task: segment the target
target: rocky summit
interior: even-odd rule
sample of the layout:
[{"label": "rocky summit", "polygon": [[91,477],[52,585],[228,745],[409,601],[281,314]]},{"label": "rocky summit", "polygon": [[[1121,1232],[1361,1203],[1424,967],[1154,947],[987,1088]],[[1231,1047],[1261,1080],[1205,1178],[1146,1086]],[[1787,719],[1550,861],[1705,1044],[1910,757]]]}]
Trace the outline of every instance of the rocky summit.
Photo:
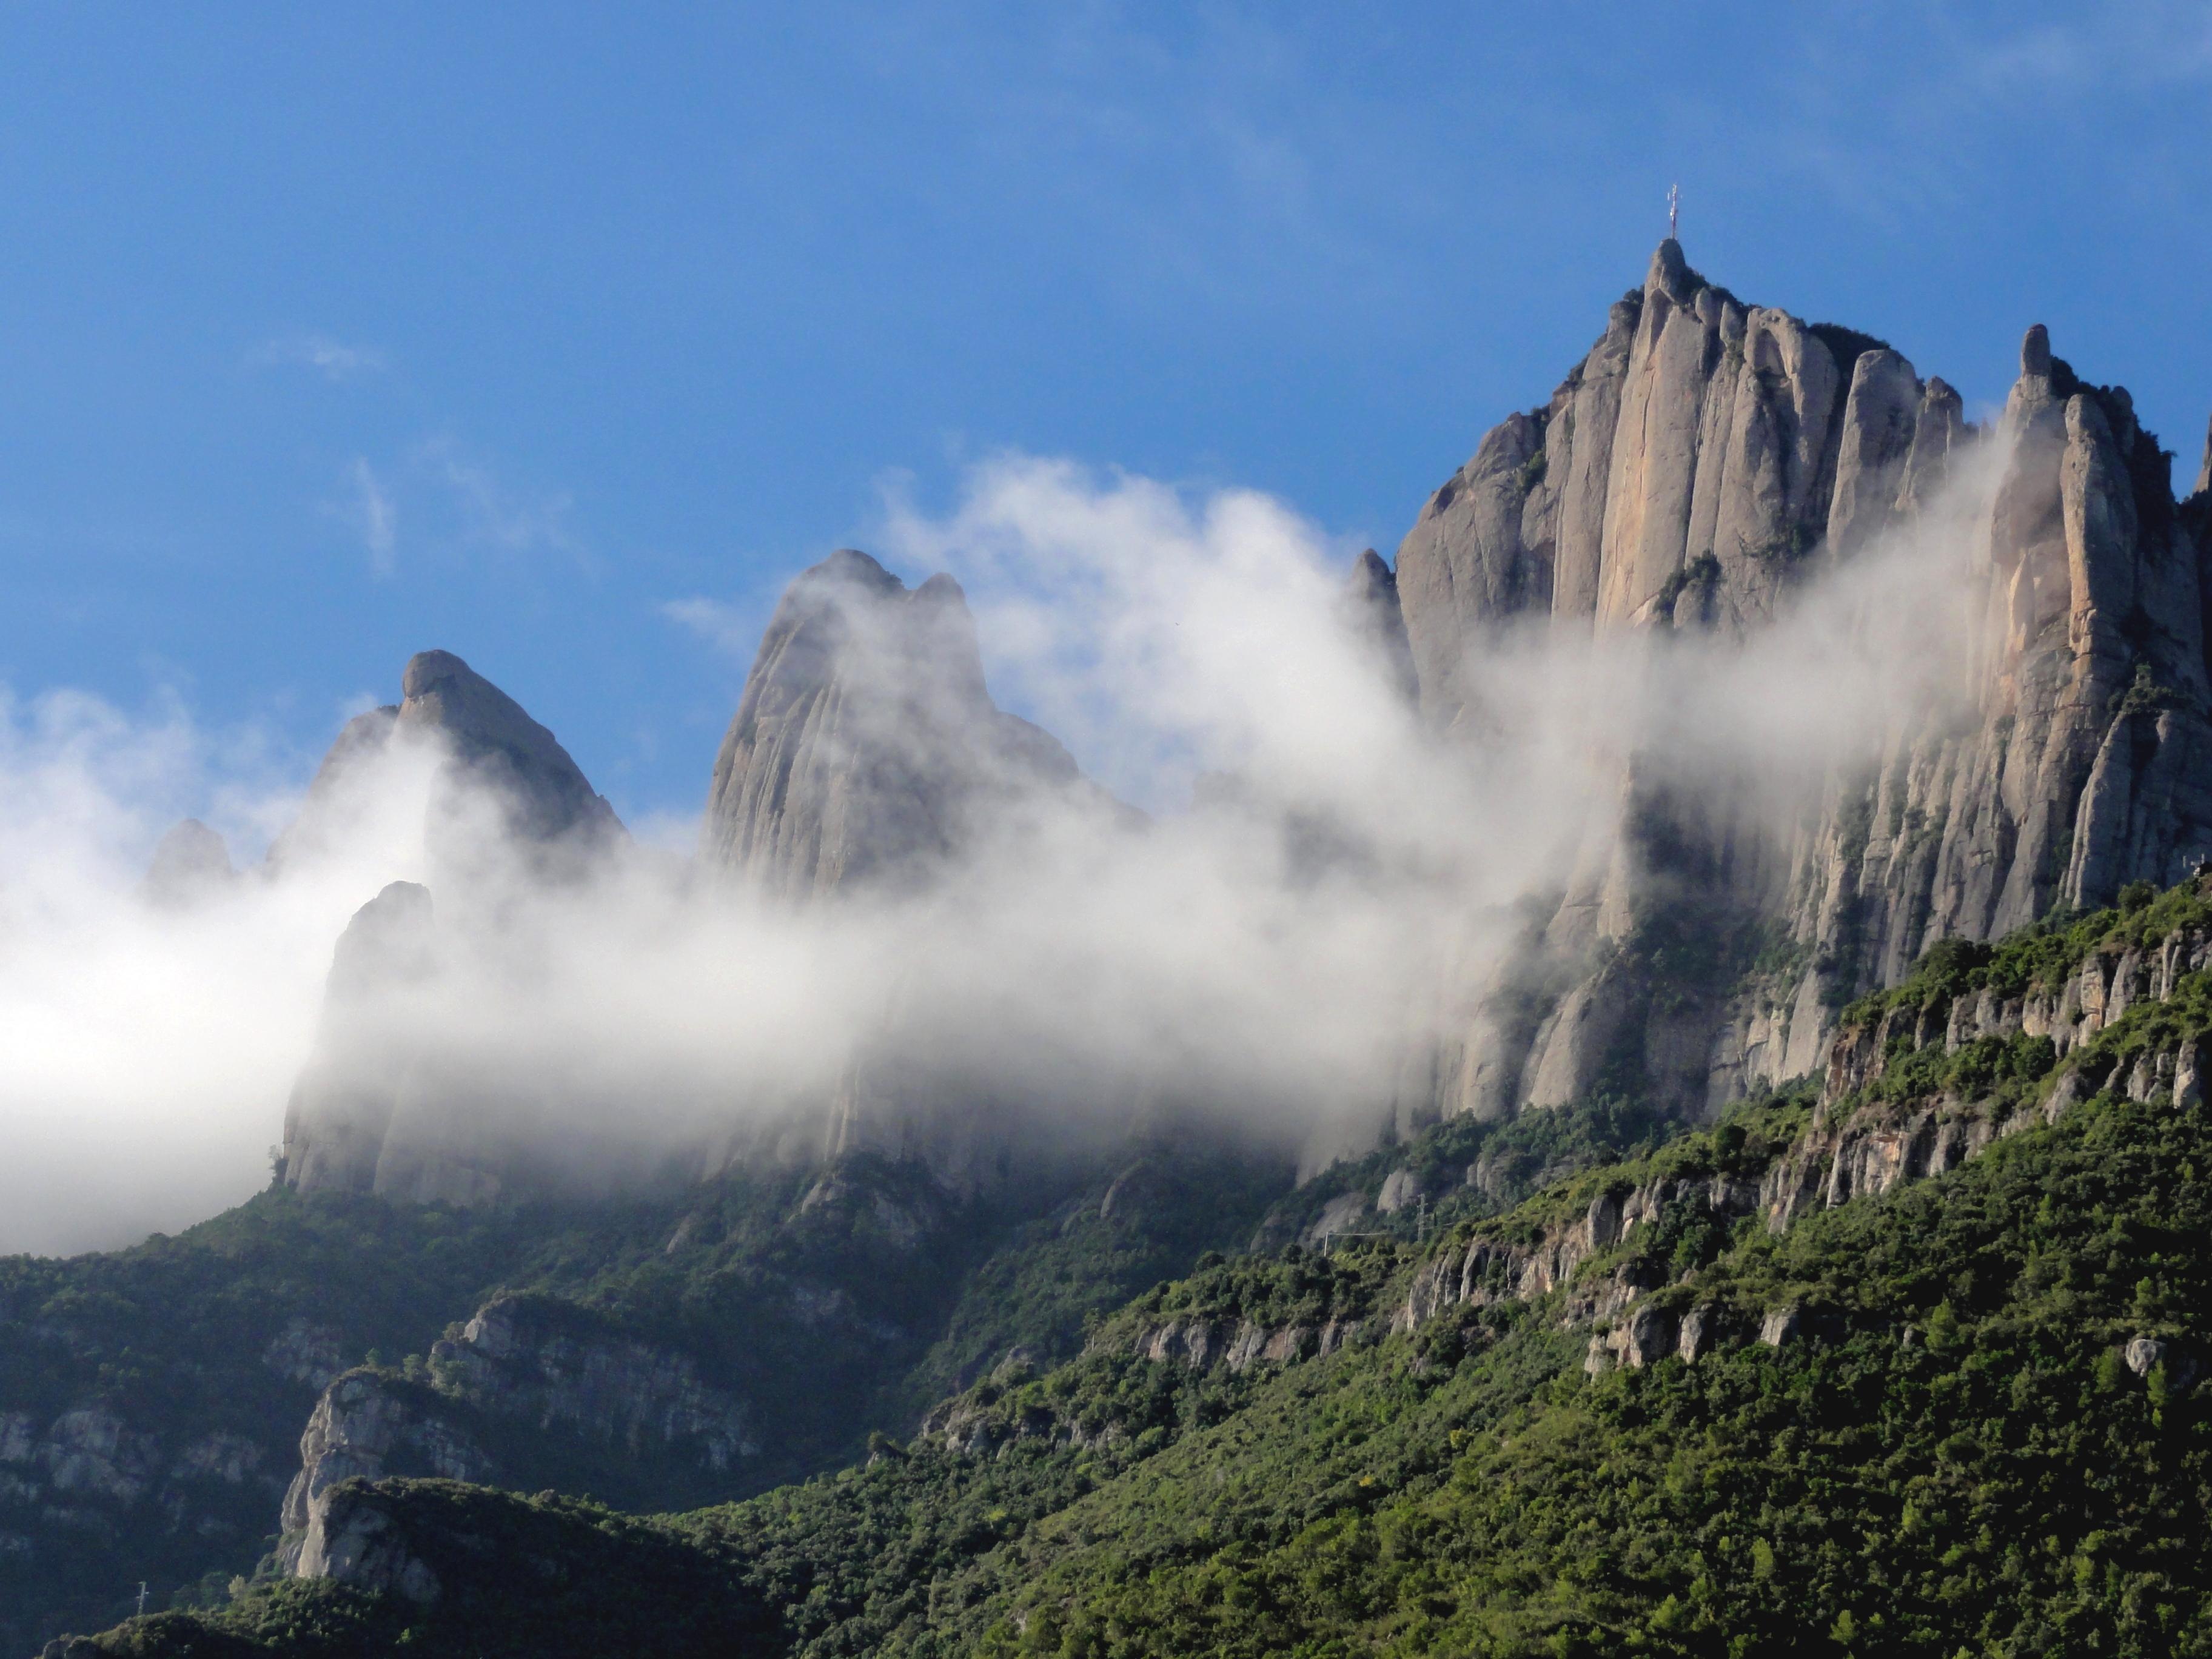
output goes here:
[{"label": "rocky summit", "polygon": [[958,584],[941,573],[912,591],[866,554],[844,549],[795,579],[774,613],[712,773],[703,837],[705,857],[781,897],[810,898],[862,886],[913,883],[974,842],[987,819],[1028,791],[1072,789],[1079,781],[1075,761],[1050,733],[995,707],[988,692],[974,626]]},{"label": "rocky summit", "polygon": [[[1507,628],[1534,621],[1565,634],[1760,629],[1802,585],[1923,512],[1976,452],[1994,450],[2003,474],[1978,523],[1962,650],[1966,709],[1930,707],[1900,722],[1875,763],[1834,770],[1817,808],[1782,835],[1723,795],[1686,799],[1624,760],[1624,836],[1582,859],[1564,890],[1547,895],[1517,963],[1487,983],[1440,988],[1443,1004],[1472,1011],[1400,1085],[1400,1121],[1556,1105],[1625,1079],[1691,1113],[1815,1067],[1840,1007],[1864,990],[1896,982],[1937,939],[1993,939],[2061,906],[2106,904],[2129,882],[2173,883],[2212,854],[2212,733],[2205,638],[2208,544],[2172,498],[2168,457],[2137,422],[2124,389],[2085,384],[2036,325],[2026,332],[2018,377],[1994,431],[1965,424],[1957,393],[1869,336],[1744,303],[1692,270],[1671,240],[1548,404],[1501,422],[1428,503],[1399,550],[1395,584],[1425,719],[1446,731],[1479,720],[1462,671]],[[1662,985],[1650,965],[1656,940],[1688,930],[1716,966],[1699,985]]]},{"label": "rocky summit", "polygon": [[[512,943],[648,865],[554,734],[449,652],[412,658],[397,702],[348,723],[258,871],[193,823],[163,841],[139,900],[167,924],[299,872],[355,882],[267,1191],[182,1235],[97,1256],[0,1261],[0,1646],[52,1659],[444,1655],[1605,1654],[2212,1652],[2204,1501],[2212,1486],[2212,448],[2188,499],[2123,389],[2088,383],[2031,326],[2003,410],[1978,425],[1954,390],[1869,335],[1739,301],[1667,241],[1548,402],[1498,423],[1422,508],[1392,561],[1360,555],[1336,616],[1424,753],[1464,757],[1497,727],[1490,665],[1528,647],[1674,651],[1755,645],[1828,584],[1944,538],[1960,562],[1954,653],[1856,752],[1808,755],[1784,810],[1744,763],[1685,783],[1643,710],[1595,734],[1614,807],[1567,830],[1557,878],[1505,899],[1512,945],[1480,970],[1416,962],[1388,1100],[1326,1164],[1164,1100],[1113,1097],[1049,1158],[1029,1155],[1086,1079],[1044,1100],[945,1056],[907,988],[811,1081],[716,1094],[653,1167],[561,1176],[517,1125],[574,1079],[519,1048],[464,1066],[441,1017],[481,992],[462,938]],[[799,574],[777,605],[710,773],[698,854],[670,887],[684,906],[806,927],[969,898],[1047,812],[1075,811],[1103,846],[1164,833],[1090,784],[1058,740],[994,702],[965,595],[947,574],[906,582],[849,549]],[[1364,878],[1333,830],[1310,835],[1301,881]],[[390,823],[413,863],[360,853],[360,826]],[[638,1103],[593,1079],[587,1129]],[[1208,784],[1262,817],[1262,791]]]}]

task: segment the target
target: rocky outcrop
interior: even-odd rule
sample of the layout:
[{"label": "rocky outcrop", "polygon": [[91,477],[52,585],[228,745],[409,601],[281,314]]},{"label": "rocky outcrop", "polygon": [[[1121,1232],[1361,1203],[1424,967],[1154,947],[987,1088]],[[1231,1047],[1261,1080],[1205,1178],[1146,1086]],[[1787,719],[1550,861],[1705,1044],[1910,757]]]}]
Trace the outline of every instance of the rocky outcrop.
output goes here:
[{"label": "rocky outcrop", "polygon": [[283,1489],[282,1477],[272,1472],[268,1448],[238,1432],[94,1396],[58,1411],[0,1411],[0,1552],[36,1561],[88,1545],[97,1547],[137,1533],[153,1532],[236,1546],[266,1531],[266,1507]]},{"label": "rocky outcrop", "polygon": [[[403,702],[349,721],[325,758],[294,823],[272,843],[268,863],[276,872],[317,861],[341,849],[356,821],[389,811],[387,794],[428,782],[422,834],[428,864],[453,908],[489,915],[548,884],[564,886],[597,867],[624,844],[623,828],[558,741],[507,696],[451,653],[433,650],[410,658],[403,673]],[[429,890],[410,882],[392,882],[356,913],[337,945],[314,1044],[287,1107],[283,1178],[301,1190],[343,1190],[406,1201],[480,1204],[545,1173],[526,1166],[498,1121],[501,1081],[459,1066],[441,1050],[425,1004],[439,967]]]},{"label": "rocky outcrop", "polygon": [[435,1572],[410,1550],[380,1495],[361,1484],[324,1493],[313,1509],[299,1546],[294,1573],[299,1577],[327,1580],[370,1595],[391,1595],[421,1606],[436,1601],[441,1588]]},{"label": "rocky outcrop", "polygon": [[957,583],[940,574],[911,591],[865,553],[839,550],[793,580],[774,613],[714,766],[702,837],[704,856],[779,897],[807,898],[863,886],[908,886],[963,849],[1035,791],[1073,791],[1080,780],[1073,757],[1045,731],[995,708],[987,690],[972,618]]},{"label": "rocky outcrop", "polygon": [[411,1015],[410,998],[432,981],[437,965],[432,901],[426,888],[395,881],[355,914],[335,950],[313,1049],[292,1091],[284,1126],[283,1179],[301,1191],[384,1192],[383,1171],[393,1118],[424,1057]]},{"label": "rocky outcrop", "polygon": [[569,1304],[504,1296],[483,1305],[456,1337],[434,1344],[429,1361],[439,1389],[499,1417],[527,1420],[541,1431],[564,1431],[641,1456],[675,1456],[720,1474],[760,1452],[747,1407],[732,1395],[705,1382],[690,1356],[650,1344],[610,1328]]},{"label": "rocky outcrop", "polygon": [[1346,626],[1385,679],[1410,706],[1419,700],[1419,683],[1406,627],[1395,573],[1373,549],[1368,549],[1357,559],[1340,603],[1340,615]]},{"label": "rocky outcrop", "polygon": [[[1589,1374],[1648,1365],[1670,1355],[1693,1364],[1717,1346],[1753,1339],[1772,1347],[1840,1336],[1845,1323],[1835,1309],[1790,1304],[1751,1310],[1699,1295],[1696,1272],[1620,1247],[1692,1206],[1692,1225],[1759,1217],[1773,1233],[1815,1212],[1880,1198],[1905,1182],[1943,1176],[2010,1133],[2056,1122],[2073,1106],[2103,1090],[2141,1103],[2201,1109],[2212,1064],[2212,1030],[2199,1029],[2193,999],[2212,964],[2212,925],[2200,920],[2212,876],[2199,880],[2197,920],[2169,916],[2118,933],[2008,993],[1960,975],[1970,989],[1917,1000],[1888,999],[1837,1034],[1826,1058],[1824,1087],[1807,1129],[1765,1158],[1588,1189],[1576,1209],[1536,1226],[1523,1214],[1483,1224],[1419,1257],[1394,1284],[1388,1307],[1338,1300],[1325,1327],[1188,1315],[1111,1334],[1111,1346],[1148,1360],[1233,1370],[1316,1358],[1372,1328],[1410,1334],[1452,1311],[1553,1297],[1559,1327],[1589,1331],[1583,1366]],[[2129,1345],[2124,1358],[2139,1376],[2158,1364],[2194,1364],[2146,1336]],[[1965,946],[1941,974],[1973,960]],[[1892,1072],[1917,1066],[1898,1085]]]},{"label": "rocky outcrop", "polygon": [[1276,1364],[1326,1355],[1358,1340],[1368,1328],[1368,1321],[1349,1316],[1327,1318],[1311,1325],[1296,1323],[1271,1327],[1249,1319],[1221,1320],[1196,1317],[1171,1320],[1139,1333],[1133,1349],[1139,1358],[1158,1361],[1175,1359],[1200,1370],[1218,1364],[1237,1372],[1261,1364]]},{"label": "rocky outcrop", "polygon": [[578,873],[623,838],[619,821],[556,738],[515,701],[452,653],[433,650],[412,656],[402,672],[402,702],[358,715],[343,728],[319,768],[296,818],[271,844],[269,862],[277,868],[326,855],[369,805],[367,793],[388,785],[377,765],[398,750],[412,749],[426,757],[434,770],[424,825],[425,843],[434,866],[467,880],[483,872],[488,860],[518,860],[539,877],[563,878]]},{"label": "rocky outcrop", "polygon": [[[1771,617],[1778,599],[1814,567],[1807,556],[1825,541],[1861,542],[1933,488],[1960,436],[1958,397],[1939,380],[1922,384],[1902,357],[1866,337],[1743,303],[1691,270],[1672,240],[1656,252],[1644,283],[1614,306],[1600,341],[1542,409],[1511,416],[1485,436],[1474,459],[1432,496],[1399,550],[1397,575],[1426,714],[1447,727],[1466,711],[1456,669],[1504,621],[1533,615],[1582,631],[1711,616],[1741,627]],[[1684,580],[1710,562],[1711,579]]]},{"label": "rocky outcrop", "polygon": [[262,1355],[262,1363],[276,1374],[290,1381],[305,1383],[319,1391],[327,1387],[345,1368],[342,1357],[343,1335],[337,1328],[295,1316],[270,1342]]},{"label": "rocky outcrop", "polygon": [[[2032,329],[2004,416],[1993,434],[1965,425],[1957,393],[1871,338],[1743,303],[1690,270],[1673,241],[1661,246],[1643,286],[1614,306],[1602,337],[1545,406],[1502,422],[1431,500],[1400,548],[1395,576],[1425,720],[1445,733],[1471,724],[1468,668],[1504,630],[1538,623],[1569,637],[1633,630],[1740,634],[1769,622],[1808,580],[1932,508],[1965,453],[1984,447],[2005,465],[1974,537],[1974,608],[1955,641],[1966,709],[1928,708],[1899,720],[1877,763],[1832,768],[1822,796],[1794,824],[1752,808],[1753,781],[1681,790],[1632,724],[1610,735],[1624,754],[1617,821],[1594,837],[1517,955],[1480,985],[1439,985],[1443,1040],[1422,1044],[1399,1083],[1401,1130],[1459,1110],[1489,1115],[1631,1085],[1690,1115],[1817,1065],[1838,1008],[1863,990],[1897,981],[1936,939],[1992,939],[2059,905],[2100,905],[2135,879],[2170,885],[2212,853],[2212,688],[2205,653],[2206,551],[2173,501],[2163,457],[2122,389],[2086,386]],[[1665,964],[1688,949],[1719,970],[1695,986]],[[1756,973],[1748,939],[1776,945]]]},{"label": "rocky outcrop", "polygon": [[750,1411],[742,1401],[705,1381],[694,1358],[623,1331],[581,1307],[550,1297],[501,1296],[487,1303],[464,1325],[435,1344],[420,1376],[359,1368],[337,1376],[319,1399],[301,1439],[301,1467],[284,1498],[281,1518],[287,1560],[299,1577],[344,1577],[369,1540],[343,1541],[351,1523],[328,1513],[331,1495],[344,1482],[411,1474],[480,1483],[530,1480],[541,1471],[520,1466],[538,1454],[558,1460],[563,1444],[586,1445],[630,1464],[676,1464],[714,1480],[760,1453]]},{"label": "rocky outcrop", "polygon": [[494,1478],[498,1470],[489,1455],[431,1389],[371,1370],[346,1372],[319,1398],[301,1440],[301,1470],[286,1492],[280,1516],[283,1557],[297,1577],[331,1577],[331,1564],[356,1559],[339,1545],[345,1530],[343,1517],[335,1533],[330,1524],[330,1494],[342,1481],[410,1474],[480,1482]]}]

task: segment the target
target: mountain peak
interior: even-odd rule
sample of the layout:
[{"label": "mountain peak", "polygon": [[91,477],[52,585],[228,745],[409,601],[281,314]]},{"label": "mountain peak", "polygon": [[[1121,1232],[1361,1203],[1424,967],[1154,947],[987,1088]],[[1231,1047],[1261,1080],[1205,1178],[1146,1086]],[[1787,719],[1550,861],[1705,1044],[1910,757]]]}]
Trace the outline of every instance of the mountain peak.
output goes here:
[{"label": "mountain peak", "polygon": [[1066,787],[1079,778],[1073,760],[1050,736],[995,707],[987,690],[974,623],[957,581],[939,573],[913,590],[866,553],[838,550],[791,582],[772,617],[714,769],[703,839],[708,856],[788,896],[825,893],[863,880],[907,879],[967,842],[993,800],[1037,787]]}]

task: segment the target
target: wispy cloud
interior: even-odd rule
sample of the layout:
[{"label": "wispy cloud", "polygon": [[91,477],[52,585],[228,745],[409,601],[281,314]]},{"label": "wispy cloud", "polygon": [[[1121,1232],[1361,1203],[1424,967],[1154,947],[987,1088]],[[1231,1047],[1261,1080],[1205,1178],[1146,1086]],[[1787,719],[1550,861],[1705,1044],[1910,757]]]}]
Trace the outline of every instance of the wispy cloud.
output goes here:
[{"label": "wispy cloud", "polygon": [[422,444],[415,451],[415,461],[451,491],[459,514],[461,532],[465,539],[515,553],[546,550],[578,554],[584,550],[569,522],[574,499],[568,492],[518,489],[501,481],[482,460],[465,453],[450,440],[441,438]]},{"label": "wispy cloud", "polygon": [[2212,9],[2199,0],[2130,0],[2124,5],[2101,5],[2061,22],[2036,22],[1966,46],[1960,52],[1960,80],[1971,92],[2000,100],[2193,83],[2212,76]]},{"label": "wispy cloud", "polygon": [[666,602],[658,607],[661,615],[700,636],[718,649],[741,657],[749,657],[758,643],[759,619],[728,603],[705,598],[696,597]]},{"label": "wispy cloud", "polygon": [[388,366],[385,353],[377,348],[346,344],[325,334],[299,333],[274,337],[256,347],[249,360],[258,367],[301,367],[318,372],[331,381],[340,382],[383,372]]},{"label": "wispy cloud", "polygon": [[349,464],[344,475],[352,494],[333,511],[356,531],[368,550],[372,573],[379,577],[390,577],[395,571],[397,505],[392,493],[365,458],[356,457]]}]

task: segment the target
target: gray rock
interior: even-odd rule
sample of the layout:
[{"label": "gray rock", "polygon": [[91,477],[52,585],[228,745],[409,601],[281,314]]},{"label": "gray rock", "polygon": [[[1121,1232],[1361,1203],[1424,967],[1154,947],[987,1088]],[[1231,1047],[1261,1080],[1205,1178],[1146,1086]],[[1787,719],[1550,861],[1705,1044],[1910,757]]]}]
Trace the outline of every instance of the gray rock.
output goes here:
[{"label": "gray rock", "polygon": [[980,833],[1038,790],[1074,797],[1081,781],[1073,760],[1049,733],[995,707],[987,692],[973,622],[957,583],[940,574],[911,592],[867,555],[844,549],[802,574],[787,588],[769,624],[714,768],[702,835],[705,857],[783,898],[811,898],[859,886],[909,886],[974,843]]},{"label": "gray rock", "polygon": [[372,1192],[395,1111],[418,1056],[405,1006],[397,1000],[428,980],[436,969],[435,942],[430,894],[418,884],[395,881],[356,914],[336,946],[313,1048],[292,1092],[286,1115],[283,1151],[285,1182],[302,1191]]},{"label": "gray rock", "polygon": [[1768,1310],[1763,1317],[1759,1340],[1765,1346],[1779,1347],[1798,1340],[1802,1333],[1802,1321],[1800,1309],[1793,1304]]},{"label": "gray rock", "polygon": [[319,1391],[328,1386],[345,1368],[342,1361],[341,1334],[337,1328],[295,1317],[270,1343],[263,1354],[263,1364],[288,1380],[307,1383]]},{"label": "gray rock", "polygon": [[1401,1169],[1391,1171],[1385,1178],[1376,1200],[1376,1209],[1384,1214],[1392,1214],[1413,1206],[1420,1196],[1420,1182],[1410,1170]]},{"label": "gray rock", "polygon": [[2173,1386],[2185,1389],[2195,1382],[2199,1369],[2194,1358],[2184,1349],[2165,1340],[2141,1334],[2130,1340],[2123,1349],[2123,1359],[2134,1376],[2147,1378],[2153,1370],[2162,1365]]},{"label": "gray rock", "polygon": [[534,854],[541,867],[565,872],[603,851],[622,834],[616,815],[550,731],[535,720],[515,701],[452,653],[430,650],[410,658],[403,672],[403,698],[393,726],[398,735],[434,735],[449,749],[453,763],[445,789],[434,798],[429,830],[433,854],[479,830],[474,807],[485,800],[495,805],[502,840]]},{"label": "gray rock", "polygon": [[1674,1314],[1646,1303],[1634,1309],[1626,1323],[1623,1356],[1629,1367],[1639,1369],[1677,1351],[1680,1340],[1680,1328]]},{"label": "gray rock", "polygon": [[1541,488],[1536,464],[1542,453],[1547,412],[1513,416],[1486,436],[1474,458],[1433,495],[1399,549],[1394,596],[1403,607],[1403,623],[1423,708],[1438,726],[1451,726],[1463,711],[1462,670],[1468,653],[1479,648],[1484,635],[1495,623],[1552,606],[1552,572],[1547,537],[1531,548],[1525,532],[1532,499]]},{"label": "gray rock", "polygon": [[324,1392],[312,1413],[301,1441],[301,1468],[286,1492],[280,1516],[286,1559],[296,1577],[336,1577],[331,1563],[345,1559],[325,1523],[331,1491],[343,1481],[409,1475],[481,1482],[495,1474],[495,1464],[472,1437],[439,1409],[436,1397],[427,1388],[400,1382],[374,1370],[356,1370],[343,1375]]},{"label": "gray rock", "polygon": [[1888,527],[1906,495],[1903,479],[1920,433],[1923,392],[1910,363],[1896,352],[1885,349],[1863,353],[1854,367],[1844,412],[1833,494],[1825,531],[1831,557],[1844,557]]},{"label": "gray rock", "polygon": [[1304,1242],[1311,1244],[1323,1244],[1337,1235],[1357,1231],[1370,1213],[1368,1200],[1362,1193],[1350,1192],[1330,1200],[1303,1234]]},{"label": "gray rock", "polygon": [[1693,1364],[1712,1348],[1717,1339],[1719,1322],[1719,1311],[1709,1304],[1702,1304],[1692,1309],[1682,1319],[1679,1328],[1676,1352],[1685,1364]]},{"label": "gray rock", "polygon": [[[1610,1064],[1639,1062],[1648,1095],[1688,1115],[1821,1065],[1836,1006],[1901,977],[1936,939],[1994,939],[2062,905],[2095,907],[2135,879],[2171,885],[2212,854],[2212,675],[2207,672],[2201,529],[2212,510],[2176,510],[2158,448],[2123,391],[2082,385],[2039,325],[2022,341],[2021,371],[1995,436],[2008,461],[1982,532],[1969,720],[1932,708],[1901,720],[1875,765],[1829,775],[1820,805],[1786,830],[1752,805],[1755,781],[1670,790],[1667,766],[1621,762],[1620,836],[1595,836],[1510,963],[1474,983],[1439,983],[1428,1036],[1400,1069],[1400,1121],[1466,1111],[1484,1116],[1589,1098]],[[1613,308],[1604,335],[1542,410],[1510,416],[1425,507],[1399,551],[1398,589],[1426,722],[1448,730],[1468,720],[1464,664],[1502,629],[1546,616],[1555,630],[1755,629],[1812,570],[1923,511],[1980,434],[1963,422],[1958,393],[1867,337],[1743,303],[1696,276],[1671,242],[1657,251],[1643,288]],[[1715,930],[1784,937],[1802,953],[1789,978],[1698,990],[1655,983],[1625,945],[1662,904]]]},{"label": "gray rock", "polygon": [[479,1308],[456,1340],[434,1343],[430,1358],[439,1389],[498,1416],[529,1421],[541,1429],[559,1428],[635,1455],[677,1455],[700,1468],[723,1473],[760,1453],[750,1410],[742,1401],[705,1382],[692,1358],[613,1328],[576,1307],[502,1296]]},{"label": "gray rock", "polygon": [[433,1570],[409,1548],[379,1493],[356,1486],[331,1493],[314,1509],[301,1541],[295,1571],[297,1577],[325,1580],[371,1595],[388,1595],[423,1606],[435,1601],[441,1588]]},{"label": "gray rock", "polygon": [[1410,707],[1419,702],[1419,684],[1394,572],[1373,549],[1365,550],[1356,561],[1340,603],[1340,614],[1347,629],[1376,664],[1385,680]]},{"label": "gray rock", "polygon": [[472,874],[486,857],[519,854],[543,876],[573,876],[623,838],[619,821],[556,738],[508,696],[452,653],[431,650],[411,657],[402,672],[403,702],[365,713],[348,723],[323,761],[295,820],[271,844],[269,863],[278,869],[327,854],[365,805],[362,793],[377,786],[375,765],[397,742],[435,744],[446,757],[429,803],[425,836],[433,856]]},{"label": "gray rock", "polygon": [[188,908],[228,888],[235,881],[235,873],[223,837],[198,820],[188,817],[171,828],[157,844],[141,890],[149,902],[172,908]]}]

